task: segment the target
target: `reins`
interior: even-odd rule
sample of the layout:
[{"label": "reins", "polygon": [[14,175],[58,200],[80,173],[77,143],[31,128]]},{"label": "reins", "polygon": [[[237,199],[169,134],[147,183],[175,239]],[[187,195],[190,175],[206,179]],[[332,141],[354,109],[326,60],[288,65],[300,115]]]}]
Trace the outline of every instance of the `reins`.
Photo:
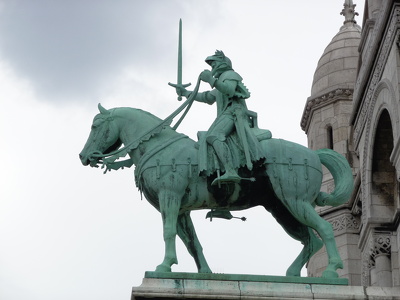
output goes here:
[{"label": "reins", "polygon": [[114,162],[119,158],[124,157],[131,151],[137,148],[140,143],[148,140],[153,136],[161,132],[161,130],[170,125],[175,117],[184,109],[187,108],[182,115],[176,123],[171,129],[176,130],[185,117],[192,105],[198,92],[201,80],[199,75],[195,88],[184,103],[170,115],[138,138],[121,148],[110,153],[105,154],[93,152],[89,157],[91,162],[96,158],[100,162],[103,164],[102,168],[106,167],[105,173],[109,170],[113,169],[117,169],[125,166],[129,167],[134,163],[129,159],[123,162]]}]

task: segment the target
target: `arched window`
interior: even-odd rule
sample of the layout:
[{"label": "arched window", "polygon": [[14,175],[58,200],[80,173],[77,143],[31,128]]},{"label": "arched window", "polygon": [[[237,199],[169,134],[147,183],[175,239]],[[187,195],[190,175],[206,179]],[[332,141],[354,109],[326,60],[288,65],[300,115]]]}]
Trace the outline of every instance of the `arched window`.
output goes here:
[{"label": "arched window", "polygon": [[333,130],[331,125],[328,125],[327,128],[327,147],[328,149],[332,149],[333,151],[333,145],[334,147],[333,140]]},{"label": "arched window", "polygon": [[[372,159],[371,182],[371,210],[373,217],[377,217],[384,224],[391,225],[395,209],[395,198],[397,195],[397,182],[395,169],[390,161],[390,156],[394,146],[392,126],[390,116],[387,110],[384,110],[380,116],[376,129],[373,147]],[[375,265],[371,272],[371,285],[382,286],[393,286],[392,276],[390,238],[382,238],[378,235],[381,241],[388,240],[389,244],[384,248],[380,242],[375,243],[375,255],[373,259]]]},{"label": "arched window", "polygon": [[[385,109],[381,115],[377,124],[373,148],[372,163],[372,193],[373,205],[379,206],[381,210],[385,211],[388,215],[384,216],[390,219],[394,203],[395,189],[396,178],[395,169],[390,161],[390,156],[393,149],[393,134],[391,122],[389,114]],[[380,217],[386,215],[381,212]]]}]

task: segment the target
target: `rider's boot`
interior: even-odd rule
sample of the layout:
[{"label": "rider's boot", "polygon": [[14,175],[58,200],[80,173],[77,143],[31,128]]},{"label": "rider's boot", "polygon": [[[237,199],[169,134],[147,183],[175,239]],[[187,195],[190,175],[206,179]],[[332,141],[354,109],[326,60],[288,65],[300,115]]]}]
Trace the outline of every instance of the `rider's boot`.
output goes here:
[{"label": "rider's boot", "polygon": [[240,182],[241,178],[233,167],[231,159],[231,154],[229,149],[226,143],[217,139],[213,141],[212,145],[218,157],[218,158],[223,165],[225,169],[225,173],[221,176],[216,178],[212,183],[212,185],[215,185],[227,183],[235,183]]}]

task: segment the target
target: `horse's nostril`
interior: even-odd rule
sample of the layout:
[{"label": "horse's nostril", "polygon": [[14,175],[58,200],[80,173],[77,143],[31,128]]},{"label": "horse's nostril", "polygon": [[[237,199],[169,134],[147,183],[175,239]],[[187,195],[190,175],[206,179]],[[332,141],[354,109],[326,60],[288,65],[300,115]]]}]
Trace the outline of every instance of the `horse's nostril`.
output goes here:
[{"label": "horse's nostril", "polygon": [[79,157],[82,161],[83,156],[80,154],[79,153]]}]

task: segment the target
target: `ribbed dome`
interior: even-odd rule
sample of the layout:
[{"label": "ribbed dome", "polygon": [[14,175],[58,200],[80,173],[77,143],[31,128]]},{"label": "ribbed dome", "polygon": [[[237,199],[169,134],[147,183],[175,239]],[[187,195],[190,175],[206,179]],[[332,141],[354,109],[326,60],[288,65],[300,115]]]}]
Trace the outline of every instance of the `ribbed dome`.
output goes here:
[{"label": "ribbed dome", "polygon": [[310,98],[314,98],[340,88],[345,89],[353,89],[356,80],[358,60],[358,48],[361,36],[361,27],[352,22],[347,22],[342,27],[326,48],[318,63],[314,76]]}]

